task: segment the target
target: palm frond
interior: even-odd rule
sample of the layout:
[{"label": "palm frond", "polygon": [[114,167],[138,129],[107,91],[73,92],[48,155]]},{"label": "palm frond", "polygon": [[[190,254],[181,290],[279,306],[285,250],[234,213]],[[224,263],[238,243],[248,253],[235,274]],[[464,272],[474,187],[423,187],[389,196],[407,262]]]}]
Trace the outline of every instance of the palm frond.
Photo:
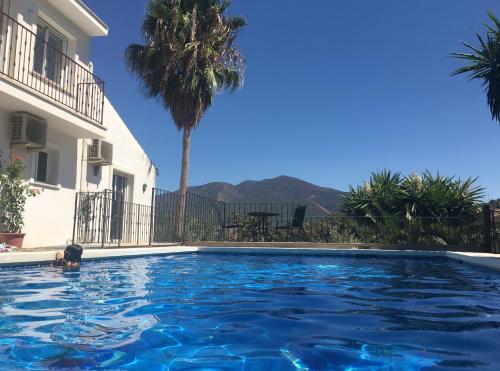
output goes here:
[{"label": "palm frond", "polygon": [[157,99],[171,114],[178,129],[196,127],[207,109],[211,106],[217,93],[226,89],[233,91],[240,87],[243,81],[245,60],[236,49],[235,42],[239,30],[247,24],[243,18],[226,16],[225,13],[231,3],[227,0],[150,0],[146,8],[146,12],[141,28],[144,44],[132,44],[127,47],[124,57],[128,70],[138,78],[140,91],[145,97]]},{"label": "palm frond", "polygon": [[473,53],[450,53],[453,57],[465,61],[466,65],[455,70],[451,75],[452,76],[463,74],[469,74],[470,80],[481,80],[486,92],[488,105],[493,119],[500,122],[500,22],[492,12],[488,12],[489,19],[493,22],[494,26],[485,25],[487,31],[485,39],[480,34],[476,34],[479,44],[477,48],[468,43],[463,42],[462,44]]}]

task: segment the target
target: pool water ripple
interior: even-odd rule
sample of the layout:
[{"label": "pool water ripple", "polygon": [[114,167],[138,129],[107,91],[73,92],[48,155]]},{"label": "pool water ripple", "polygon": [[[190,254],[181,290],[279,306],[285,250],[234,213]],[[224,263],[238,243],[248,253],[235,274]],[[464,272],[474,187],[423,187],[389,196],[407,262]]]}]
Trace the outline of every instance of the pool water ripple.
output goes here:
[{"label": "pool water ripple", "polygon": [[0,267],[0,365],[10,370],[81,369],[153,370],[160,369],[275,370],[453,370],[461,369],[500,370],[500,273],[443,259],[374,258],[208,254],[187,254],[183,255],[86,262],[79,270],[65,271],[51,267]]}]

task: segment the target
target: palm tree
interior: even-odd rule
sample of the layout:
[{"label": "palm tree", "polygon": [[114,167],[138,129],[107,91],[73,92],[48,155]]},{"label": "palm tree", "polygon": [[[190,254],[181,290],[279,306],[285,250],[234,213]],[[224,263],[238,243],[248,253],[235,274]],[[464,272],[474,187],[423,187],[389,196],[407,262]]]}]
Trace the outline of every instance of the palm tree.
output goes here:
[{"label": "palm tree", "polygon": [[500,22],[493,13],[488,12],[488,16],[493,22],[494,26],[485,25],[487,30],[486,41],[478,33],[477,36],[480,45],[477,48],[468,43],[463,42],[463,45],[473,53],[452,53],[453,56],[466,61],[466,65],[456,70],[451,76],[465,73],[470,74],[470,80],[477,79],[482,80],[487,94],[487,102],[494,120],[500,121]]},{"label": "palm tree", "polygon": [[230,0],[149,0],[141,30],[144,40],[144,45],[134,44],[129,45],[125,52],[126,65],[132,74],[136,75],[139,81],[141,93],[148,98],[155,98],[171,115],[178,130],[183,132],[182,166],[179,190],[179,198],[176,227],[177,238],[182,238],[183,232],[189,162],[190,140],[191,131],[198,126],[203,115],[213,103],[216,94],[223,90],[235,91],[243,83],[244,67],[244,59],[236,48],[235,43],[239,30],[246,25],[245,19],[224,15],[230,4]]}]

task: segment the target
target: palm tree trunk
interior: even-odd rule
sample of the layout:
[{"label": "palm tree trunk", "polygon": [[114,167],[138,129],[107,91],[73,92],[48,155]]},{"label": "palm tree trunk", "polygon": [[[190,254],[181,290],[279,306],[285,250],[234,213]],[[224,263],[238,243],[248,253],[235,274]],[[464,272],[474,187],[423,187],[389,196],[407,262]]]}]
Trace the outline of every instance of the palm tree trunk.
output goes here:
[{"label": "palm tree trunk", "polygon": [[188,181],[189,162],[190,146],[190,136],[191,128],[183,128],[183,148],[182,159],[181,174],[179,190],[179,199],[177,211],[176,230],[176,237],[178,241],[182,241],[184,237],[184,227],[186,204],[186,196]]}]

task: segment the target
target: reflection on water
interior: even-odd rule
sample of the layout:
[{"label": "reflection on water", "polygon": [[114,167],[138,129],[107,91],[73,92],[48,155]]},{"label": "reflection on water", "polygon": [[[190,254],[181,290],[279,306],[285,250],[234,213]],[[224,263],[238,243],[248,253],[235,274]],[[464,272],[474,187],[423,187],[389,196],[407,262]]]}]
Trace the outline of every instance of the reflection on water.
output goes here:
[{"label": "reflection on water", "polygon": [[[139,307],[149,304],[147,297],[149,293],[146,287],[149,280],[148,272],[149,268],[146,260],[130,260],[126,266],[121,263],[113,268],[112,264],[104,270],[88,265],[80,270],[64,270],[52,267],[16,269],[16,278],[7,280],[8,284],[0,288],[0,312],[9,319],[9,328],[1,327],[2,337],[17,337],[22,341],[48,342],[68,345],[73,344],[78,345],[79,349],[104,347],[109,348],[116,348],[138,340],[143,331],[154,326],[158,321],[153,315],[131,316],[127,314]],[[0,272],[0,282],[4,282],[2,278],[13,275],[3,268]]]},{"label": "reflection on water", "polygon": [[327,370],[373,370],[465,369],[500,370],[500,360],[497,356],[500,334],[500,274],[442,259],[401,259],[282,256],[218,255],[202,254],[87,262],[77,271],[65,271],[50,267],[0,268],[0,363],[10,369],[36,369],[59,368],[158,369]]}]

